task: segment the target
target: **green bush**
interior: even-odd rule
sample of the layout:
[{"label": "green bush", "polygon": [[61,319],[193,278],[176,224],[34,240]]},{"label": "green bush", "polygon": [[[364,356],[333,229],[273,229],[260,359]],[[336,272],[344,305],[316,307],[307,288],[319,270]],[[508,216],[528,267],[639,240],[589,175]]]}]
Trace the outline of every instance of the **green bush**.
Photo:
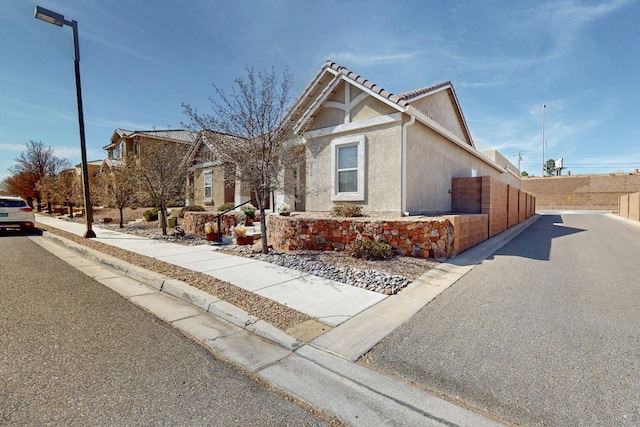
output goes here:
[{"label": "green bush", "polygon": [[356,240],[349,248],[349,255],[358,258],[363,258],[367,260],[379,260],[391,258],[393,254],[391,247],[388,243],[369,240]]},{"label": "green bush", "polygon": [[349,203],[344,204],[335,205],[332,209],[332,216],[341,217],[359,217],[363,216],[362,213],[362,206]]},{"label": "green bush", "polygon": [[158,213],[161,209],[157,207],[146,211],[143,214],[144,219],[149,222],[158,220]]},{"label": "green bush", "polygon": [[188,205],[190,206],[185,206],[181,208],[179,215],[180,219],[184,217],[184,213],[188,211],[197,211],[199,212],[206,211],[205,207],[200,205]]},{"label": "green bush", "polygon": [[220,212],[221,212],[234,208],[235,204],[232,202],[227,202],[219,206],[217,210]]}]

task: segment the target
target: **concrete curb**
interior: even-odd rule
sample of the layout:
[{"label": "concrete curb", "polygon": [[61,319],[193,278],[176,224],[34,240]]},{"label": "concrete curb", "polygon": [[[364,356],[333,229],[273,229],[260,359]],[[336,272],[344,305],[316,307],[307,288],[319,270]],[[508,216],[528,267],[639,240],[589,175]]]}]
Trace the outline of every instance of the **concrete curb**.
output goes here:
[{"label": "concrete curb", "polygon": [[131,264],[114,257],[76,243],[53,233],[45,232],[41,236],[52,242],[73,250],[83,257],[111,270],[116,272],[161,292],[164,292],[214,315],[232,324],[277,344],[290,351],[295,351],[304,344],[283,331],[235,306],[186,283]]}]

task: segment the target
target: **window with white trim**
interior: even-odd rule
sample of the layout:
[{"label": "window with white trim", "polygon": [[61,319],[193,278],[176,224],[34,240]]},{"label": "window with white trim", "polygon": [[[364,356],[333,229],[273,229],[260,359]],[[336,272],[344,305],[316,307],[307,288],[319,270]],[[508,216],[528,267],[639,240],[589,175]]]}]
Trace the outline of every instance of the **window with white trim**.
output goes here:
[{"label": "window with white trim", "polygon": [[351,137],[341,138],[333,140],[331,144],[332,150],[332,200],[339,201],[365,201],[365,137],[362,135]]},{"label": "window with white trim", "polygon": [[204,175],[204,202],[209,202],[209,204],[212,200],[212,172],[205,172]]}]

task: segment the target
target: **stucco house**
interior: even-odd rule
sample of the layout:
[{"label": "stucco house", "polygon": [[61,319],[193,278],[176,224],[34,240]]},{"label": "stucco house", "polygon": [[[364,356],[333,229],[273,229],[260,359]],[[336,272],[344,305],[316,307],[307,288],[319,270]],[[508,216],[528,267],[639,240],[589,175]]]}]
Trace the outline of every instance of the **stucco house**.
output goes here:
[{"label": "stucco house", "polygon": [[495,161],[504,159],[498,152],[485,154],[476,149],[452,84],[447,82],[395,95],[334,62],[327,61],[308,85],[295,103],[293,110],[301,112],[296,127],[306,141],[305,202],[307,211],[329,211],[337,204],[347,202],[362,205],[363,211],[403,215],[451,212],[451,178],[486,176],[520,189],[519,171],[509,163],[510,167]]},{"label": "stucco house", "polygon": [[[114,132],[109,144],[102,148],[108,152],[108,159],[116,160],[130,155],[137,158],[144,155],[145,149],[153,150],[153,142],[168,142],[188,147],[194,144],[198,135],[197,132],[186,130],[166,130],[134,131],[117,128]],[[113,165],[114,161],[109,163]]]}]

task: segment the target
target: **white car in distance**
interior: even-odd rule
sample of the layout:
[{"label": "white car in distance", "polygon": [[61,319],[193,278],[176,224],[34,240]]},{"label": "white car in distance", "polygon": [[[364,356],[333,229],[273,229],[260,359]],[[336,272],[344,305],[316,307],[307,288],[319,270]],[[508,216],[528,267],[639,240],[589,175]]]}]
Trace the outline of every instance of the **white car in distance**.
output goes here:
[{"label": "white car in distance", "polygon": [[35,230],[35,215],[32,209],[25,200],[20,197],[10,196],[0,196],[0,231],[5,231],[8,229],[20,229],[26,232],[31,232]]}]

